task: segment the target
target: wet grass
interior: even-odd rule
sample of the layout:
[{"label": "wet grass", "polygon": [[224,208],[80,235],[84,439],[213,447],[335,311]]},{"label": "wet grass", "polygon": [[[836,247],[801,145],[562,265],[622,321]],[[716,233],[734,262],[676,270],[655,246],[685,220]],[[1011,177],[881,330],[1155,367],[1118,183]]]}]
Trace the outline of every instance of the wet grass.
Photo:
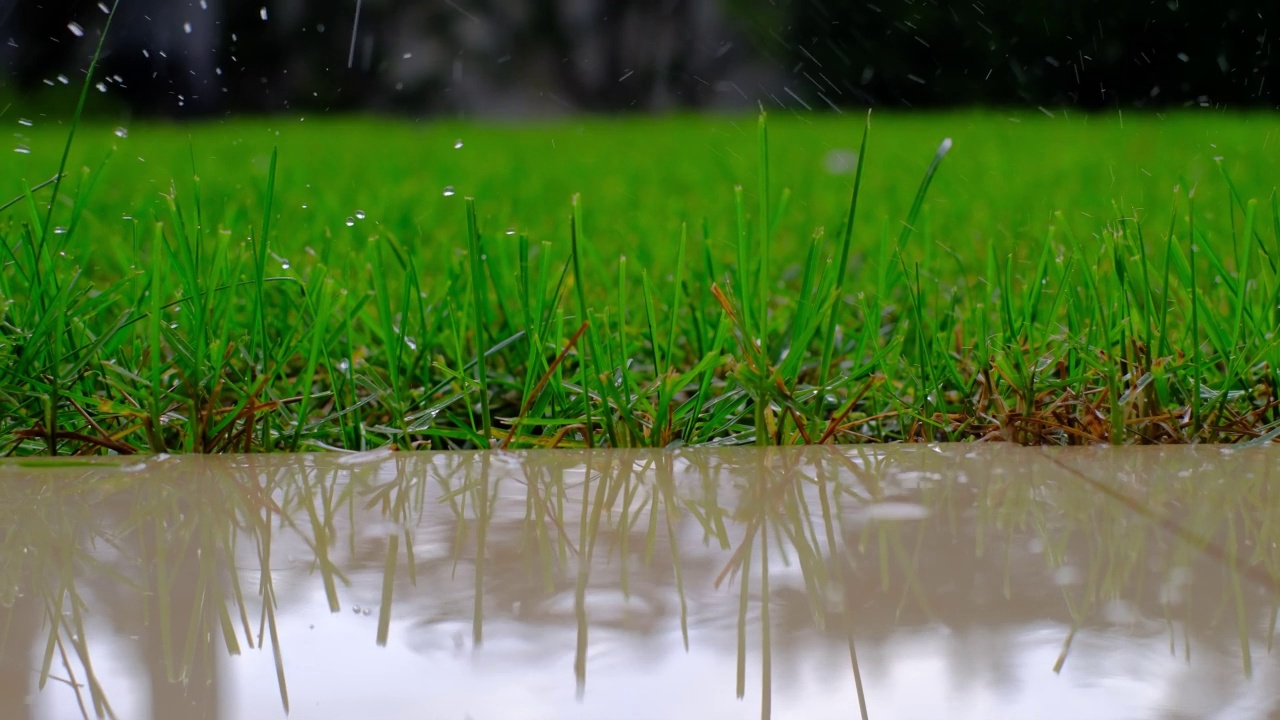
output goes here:
[{"label": "wet grass", "polygon": [[825,443],[1000,439],[1032,444],[1270,441],[1279,435],[1280,207],[1274,188],[1279,125],[1270,116],[1195,113],[1098,116],[966,113],[875,116],[690,117],[568,120],[524,125],[308,118],[242,119],[183,126],[86,124],[68,144],[68,125],[47,117],[17,127],[23,152],[0,155],[0,254],[0,452],[17,455],[342,449]]}]

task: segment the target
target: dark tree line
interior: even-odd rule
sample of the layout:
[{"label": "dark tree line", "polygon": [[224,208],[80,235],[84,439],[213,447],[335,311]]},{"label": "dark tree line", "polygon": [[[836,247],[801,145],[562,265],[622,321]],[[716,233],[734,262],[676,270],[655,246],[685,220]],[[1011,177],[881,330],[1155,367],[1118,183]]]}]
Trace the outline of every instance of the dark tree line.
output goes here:
[{"label": "dark tree line", "polygon": [[[1075,2],[1000,0],[881,0],[845,3],[838,0],[208,0],[121,0],[103,60],[105,87],[138,111],[169,114],[252,111],[375,109],[423,113],[527,114],[570,110],[611,111],[765,105],[822,107],[872,105],[934,106],[977,103],[1022,106],[1277,105],[1271,73],[1279,7],[1265,0],[1083,0]],[[13,96],[80,80],[106,17],[96,0],[0,0],[0,95]]]},{"label": "dark tree line", "polygon": [[[1280,5],[1271,0],[1080,0],[1073,2],[1010,0],[873,0],[869,2],[841,2],[837,0],[780,0],[774,17],[758,19],[753,36],[771,41],[813,92],[836,93],[836,100],[921,106],[975,103],[1060,106],[1276,105],[1275,80],[1267,80],[1274,67]],[[831,80],[810,82],[820,72]]]}]

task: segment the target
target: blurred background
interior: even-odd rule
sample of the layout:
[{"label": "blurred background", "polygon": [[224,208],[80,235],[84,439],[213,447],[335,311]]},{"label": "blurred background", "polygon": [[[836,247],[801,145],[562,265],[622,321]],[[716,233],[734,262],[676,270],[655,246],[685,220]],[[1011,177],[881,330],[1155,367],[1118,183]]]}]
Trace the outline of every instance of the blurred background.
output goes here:
[{"label": "blurred background", "polygon": [[[1277,107],[1279,77],[1271,81],[1280,6],[1275,0],[1074,0],[877,0],[868,3],[833,0],[165,0],[122,0],[108,38],[98,89],[112,99],[92,106],[124,105],[134,113],[182,116],[233,112],[370,111],[427,115],[524,117],[567,113],[765,107],[826,109],[873,105],[932,107],[974,104],[1023,107]],[[0,0],[0,105],[68,95],[59,86],[79,87],[113,0]]]}]

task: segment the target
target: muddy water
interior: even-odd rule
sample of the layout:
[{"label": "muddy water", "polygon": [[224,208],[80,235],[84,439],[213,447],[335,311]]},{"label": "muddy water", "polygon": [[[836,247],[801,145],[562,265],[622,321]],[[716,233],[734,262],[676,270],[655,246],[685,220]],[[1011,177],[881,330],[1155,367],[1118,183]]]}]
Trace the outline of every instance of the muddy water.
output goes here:
[{"label": "muddy water", "polygon": [[1280,663],[1272,649],[1280,593],[1280,452],[1270,448],[1033,449],[967,446],[769,450],[323,455],[106,461],[60,466],[0,464],[0,717],[245,718],[445,718],[1203,718],[1280,718]]}]

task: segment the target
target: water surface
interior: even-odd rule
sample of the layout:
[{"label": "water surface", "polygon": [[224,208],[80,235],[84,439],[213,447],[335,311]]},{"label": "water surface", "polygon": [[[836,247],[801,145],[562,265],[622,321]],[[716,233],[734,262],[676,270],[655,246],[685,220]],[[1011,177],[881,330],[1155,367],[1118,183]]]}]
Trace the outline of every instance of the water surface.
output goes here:
[{"label": "water surface", "polygon": [[1280,592],[1280,454],[1268,447],[1033,449],[994,445],[829,448],[195,457],[0,464],[0,717],[279,718],[474,718],[1279,718],[1280,665],[1272,649]]}]

